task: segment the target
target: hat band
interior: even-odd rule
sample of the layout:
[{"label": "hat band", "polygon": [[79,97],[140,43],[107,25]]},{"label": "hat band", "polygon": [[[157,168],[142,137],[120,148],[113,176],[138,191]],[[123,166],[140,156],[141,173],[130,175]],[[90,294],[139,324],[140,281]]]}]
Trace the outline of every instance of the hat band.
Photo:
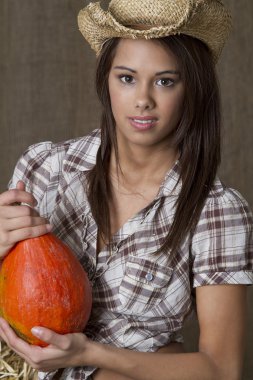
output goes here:
[{"label": "hat band", "polygon": [[134,24],[132,25],[126,25],[125,27],[136,30],[148,30],[152,28],[156,27],[156,25],[142,24]]}]

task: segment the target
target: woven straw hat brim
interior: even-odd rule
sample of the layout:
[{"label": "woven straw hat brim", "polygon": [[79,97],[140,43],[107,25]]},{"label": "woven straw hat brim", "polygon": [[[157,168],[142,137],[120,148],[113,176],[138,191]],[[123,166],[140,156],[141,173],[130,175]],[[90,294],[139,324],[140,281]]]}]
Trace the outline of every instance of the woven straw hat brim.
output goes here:
[{"label": "woven straw hat brim", "polygon": [[[185,34],[196,38],[202,41],[208,46],[212,53],[215,64],[220,55],[231,28],[231,17],[229,13],[225,8],[220,0],[181,0],[175,1],[167,0],[129,0],[112,0],[107,11],[102,10],[99,2],[91,3],[85,8],[80,11],[78,15],[78,25],[80,31],[97,55],[100,53],[104,43],[108,40],[115,37],[135,39],[140,38],[150,39],[179,34]],[[136,29],[135,25],[143,25],[145,28]],[[149,9],[147,5],[153,5]]]}]

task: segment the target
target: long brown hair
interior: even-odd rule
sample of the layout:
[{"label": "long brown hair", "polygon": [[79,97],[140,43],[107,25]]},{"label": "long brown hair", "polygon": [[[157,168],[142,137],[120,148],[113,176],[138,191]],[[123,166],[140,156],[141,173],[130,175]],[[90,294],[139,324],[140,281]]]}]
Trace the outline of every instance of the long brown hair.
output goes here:
[{"label": "long brown hair", "polygon": [[[182,187],[177,201],[174,220],[169,229],[167,236],[161,249],[176,250],[189,232],[193,231],[197,223],[205,201],[213,185],[220,161],[220,130],[221,124],[219,91],[215,69],[211,54],[205,44],[194,38],[184,35],[175,35],[156,40],[172,51],[178,59],[183,82],[185,87],[185,93],[182,117],[173,137],[175,146],[179,147],[180,155],[180,178],[182,182]],[[117,143],[115,129],[115,121],[112,113],[108,85],[108,77],[115,54],[119,39],[111,39],[105,45],[97,62],[96,81],[97,94],[102,104],[101,133],[101,145],[97,154],[96,164],[90,172],[88,179],[88,197],[93,215],[97,223],[99,232],[107,241],[111,242],[111,228],[109,206],[112,196],[109,174],[109,165],[111,152],[114,148],[117,159]]]}]

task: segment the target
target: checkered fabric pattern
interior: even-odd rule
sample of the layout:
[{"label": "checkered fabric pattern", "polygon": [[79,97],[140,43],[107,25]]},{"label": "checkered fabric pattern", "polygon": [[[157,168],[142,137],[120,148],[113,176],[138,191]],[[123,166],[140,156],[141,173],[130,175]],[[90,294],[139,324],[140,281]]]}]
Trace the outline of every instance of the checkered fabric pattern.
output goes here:
[{"label": "checkered fabric pattern", "polygon": [[[106,246],[97,256],[96,251],[97,226],[92,215],[86,194],[88,172],[95,164],[97,150],[100,144],[100,131],[96,130],[87,136],[56,144],[45,142],[30,146],[18,162],[9,188],[15,187],[18,180],[25,181],[27,191],[32,192],[38,202],[37,208],[40,214],[50,220],[54,227],[54,233],[70,246],[87,272],[93,287],[93,307],[91,317],[85,332],[93,340],[135,350],[153,352],[172,341],[181,341],[180,329],[194,307],[193,288],[210,284],[253,284],[253,253],[252,214],[246,202],[237,191],[224,187],[217,178],[203,209],[194,235],[187,237],[175,255],[165,251],[155,255],[161,246],[168,232],[174,216],[174,206],[181,188],[178,162],[167,174],[154,201],[127,221],[113,237],[113,247],[111,251]],[[95,368],[65,368],[61,379],[89,379]],[[40,373],[40,378],[51,379],[53,374]]]}]

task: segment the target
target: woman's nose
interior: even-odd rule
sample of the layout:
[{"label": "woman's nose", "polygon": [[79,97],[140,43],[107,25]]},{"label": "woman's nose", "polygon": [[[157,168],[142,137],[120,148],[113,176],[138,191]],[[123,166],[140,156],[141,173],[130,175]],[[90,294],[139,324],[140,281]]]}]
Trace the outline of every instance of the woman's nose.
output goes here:
[{"label": "woman's nose", "polygon": [[136,108],[138,108],[144,110],[149,109],[153,109],[155,105],[155,103],[151,90],[147,85],[143,85],[143,86],[138,88],[136,94],[136,101],[135,99],[136,106],[135,104]]}]

